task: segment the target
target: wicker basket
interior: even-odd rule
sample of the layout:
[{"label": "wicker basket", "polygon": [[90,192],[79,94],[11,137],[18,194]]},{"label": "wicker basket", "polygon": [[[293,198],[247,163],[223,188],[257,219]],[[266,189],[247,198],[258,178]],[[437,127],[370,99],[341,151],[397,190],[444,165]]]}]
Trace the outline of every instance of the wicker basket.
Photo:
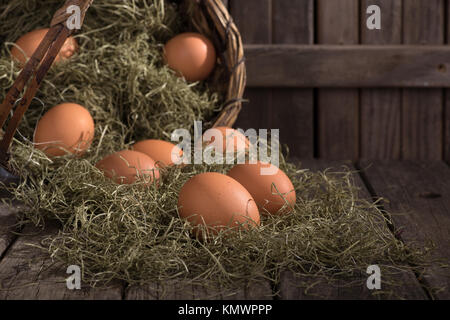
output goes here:
[{"label": "wicker basket", "polygon": [[[180,7],[191,19],[191,28],[203,34],[213,41],[217,52],[218,62],[214,74],[210,77],[211,87],[217,92],[222,93],[225,99],[221,112],[209,121],[209,126],[215,127],[220,126],[233,126],[241,109],[242,98],[246,80],[246,75],[243,46],[239,32],[228,12],[221,0],[177,0]],[[82,10],[82,21],[85,14],[93,0],[67,0],[63,7],[56,12],[51,23],[52,28],[28,62],[3,101],[0,111],[3,126],[10,111],[29,79],[32,78],[23,99],[17,108],[0,144],[0,163],[6,168],[8,161],[8,150],[13,136],[20,121],[36,92],[43,78],[52,64],[53,59],[49,60],[48,56],[55,56],[63,42],[73,32],[68,30],[65,23],[68,17],[65,9],[71,5],[79,5]],[[44,59],[45,48],[49,48],[47,55]]]},{"label": "wicker basket", "polygon": [[[192,27],[212,40],[218,53],[219,58],[219,62],[212,80],[216,90],[223,93],[226,98],[226,102],[223,107],[222,111],[214,122],[214,127],[221,126],[233,126],[241,109],[243,95],[246,82],[246,74],[243,45],[240,34],[230,15],[221,0],[195,0],[196,4],[193,11],[189,13],[192,18]],[[194,0],[184,0],[185,6]]]}]

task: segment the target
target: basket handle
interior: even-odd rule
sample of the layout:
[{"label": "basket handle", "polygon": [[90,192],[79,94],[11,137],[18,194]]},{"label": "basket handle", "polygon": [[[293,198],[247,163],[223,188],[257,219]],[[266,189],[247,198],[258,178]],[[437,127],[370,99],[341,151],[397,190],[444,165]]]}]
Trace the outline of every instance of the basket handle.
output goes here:
[{"label": "basket handle", "polygon": [[81,15],[80,20],[82,26],[87,11],[88,9],[91,5],[93,1],[94,0],[67,0],[63,7],[58,10],[54,15],[50,25],[53,26],[59,24],[63,24],[70,18],[71,14],[67,12],[67,9],[71,6],[76,6],[81,9],[80,10]]},{"label": "basket handle", "polygon": [[4,126],[10,112],[13,108],[23,89],[27,86],[25,93],[18,106],[15,110],[6,130],[2,140],[0,142],[0,164],[6,168],[8,167],[9,153],[9,148],[17,128],[23,116],[31,103],[43,79],[47,73],[67,38],[74,32],[67,27],[66,21],[72,15],[66,11],[72,5],[79,6],[81,15],[80,20],[80,24],[82,25],[86,13],[93,0],[67,0],[63,7],[56,12],[52,20],[50,29],[17,78],[5,98],[0,107],[0,127]]}]

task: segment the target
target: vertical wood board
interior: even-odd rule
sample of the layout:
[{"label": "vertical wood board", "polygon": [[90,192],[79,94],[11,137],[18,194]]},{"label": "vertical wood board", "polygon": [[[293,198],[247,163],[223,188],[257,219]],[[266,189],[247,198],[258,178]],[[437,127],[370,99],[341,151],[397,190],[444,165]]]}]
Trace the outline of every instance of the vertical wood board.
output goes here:
[{"label": "vertical wood board", "polygon": [[[402,159],[429,160],[441,160],[443,157],[442,153],[443,137],[443,90],[439,89],[404,89],[403,94],[402,119]],[[403,44],[439,45],[444,43],[444,0],[404,0],[403,9]]]},{"label": "vertical wood board", "polygon": [[[359,91],[356,89],[318,89],[318,129],[319,157],[332,160],[347,159],[356,159],[359,155]],[[317,32],[319,44],[338,44],[342,45],[359,43],[359,4],[358,0],[342,0],[336,1],[318,0],[317,3]]]},{"label": "vertical wood board", "polygon": [[[361,91],[360,145],[361,149],[360,158],[377,159],[399,159],[401,152],[401,89],[365,89]],[[402,0],[362,0],[361,11],[361,43],[370,45],[401,44],[402,40]],[[378,5],[381,10],[381,29],[368,30],[367,25],[367,8],[371,5]]]}]

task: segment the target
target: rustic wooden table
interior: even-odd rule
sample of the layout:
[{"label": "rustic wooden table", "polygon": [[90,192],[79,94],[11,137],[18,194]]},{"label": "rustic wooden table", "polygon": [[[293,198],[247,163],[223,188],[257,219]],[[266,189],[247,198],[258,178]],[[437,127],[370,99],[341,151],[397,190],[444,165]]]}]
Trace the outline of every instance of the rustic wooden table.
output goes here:
[{"label": "rustic wooden table", "polygon": [[[450,269],[443,267],[450,264],[450,166],[443,162],[362,161],[357,163],[307,160],[302,162],[302,166],[314,170],[318,170],[345,165],[360,172],[354,174],[355,181],[361,187],[361,196],[372,198],[383,197],[390,201],[385,209],[393,213],[403,212],[403,215],[392,215],[392,221],[396,228],[401,231],[400,238],[407,244],[414,242],[425,245],[431,239],[437,246],[433,254],[444,262],[435,265],[420,276],[407,272],[401,273],[397,279],[401,285],[395,289],[405,299],[450,299]],[[15,218],[15,213],[4,209],[0,211],[0,299],[162,299],[157,289],[158,285],[141,287],[128,286],[124,283],[119,282],[112,284],[107,288],[82,288],[82,290],[68,290],[66,286],[66,269],[52,264],[51,258],[29,244],[39,245],[42,239],[57,231],[57,226],[49,225],[44,232],[36,233],[30,228],[25,228],[20,237],[11,233]],[[272,292],[276,290],[280,299],[313,299],[318,297],[330,299],[376,299],[361,283],[344,287],[331,285],[316,279],[296,279],[288,272],[283,272],[278,287],[274,288],[268,283],[252,283],[238,292],[228,295],[222,292],[217,296],[208,289],[200,287],[183,287],[175,282],[163,299],[206,299],[212,297],[216,299],[273,299]],[[309,284],[316,283],[312,290],[306,290]],[[442,288],[436,291],[425,289],[428,287]]]}]

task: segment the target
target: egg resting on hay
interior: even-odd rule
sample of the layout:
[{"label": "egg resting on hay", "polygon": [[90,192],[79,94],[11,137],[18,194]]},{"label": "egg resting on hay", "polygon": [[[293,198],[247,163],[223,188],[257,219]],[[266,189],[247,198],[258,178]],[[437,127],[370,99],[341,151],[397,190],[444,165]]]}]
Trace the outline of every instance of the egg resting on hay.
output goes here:
[{"label": "egg resting on hay", "polygon": [[[85,282],[93,283],[119,278],[133,284],[144,281],[168,280],[176,274],[191,281],[200,274],[205,275],[200,282],[229,285],[264,276],[275,281],[279,275],[274,271],[289,268],[298,274],[306,271],[334,276],[332,270],[351,272],[364,269],[375,260],[393,262],[398,269],[407,269],[405,261],[411,257],[390,232],[375,223],[382,213],[371,202],[359,199],[348,172],[312,173],[281,161],[281,167],[291,179],[298,196],[292,214],[262,218],[260,227],[233,237],[218,237],[215,241],[202,244],[191,236],[187,223],[179,218],[176,211],[178,194],[182,185],[196,174],[211,171],[226,174],[232,167],[217,165],[191,165],[167,168],[158,187],[144,183],[120,186],[106,179],[93,164],[111,153],[129,148],[134,142],[145,139],[169,139],[174,129],[191,128],[195,120],[209,121],[220,108],[222,98],[203,82],[193,85],[186,82],[164,65],[161,47],[173,36],[185,31],[185,15],[178,13],[176,7],[162,0],[145,0],[125,3],[121,0],[96,0],[87,13],[82,32],[76,37],[80,50],[66,62],[55,64],[44,80],[41,88],[22,121],[12,149],[11,165],[20,173],[25,183],[12,191],[16,199],[24,203],[26,209],[19,218],[39,225],[48,217],[61,222],[61,232],[47,239],[44,243],[56,259],[84,266]],[[82,157],[63,157],[50,160],[30,143],[38,118],[46,111],[64,101],[79,103],[88,109],[95,121],[95,136],[90,147]],[[19,65],[12,67],[7,43],[12,43],[28,31],[47,27],[52,15],[61,5],[61,0],[47,0],[43,6],[40,0],[12,0],[0,5],[0,15],[8,10],[0,26],[0,37],[5,43],[0,49],[0,91],[2,99],[18,74]]]}]

